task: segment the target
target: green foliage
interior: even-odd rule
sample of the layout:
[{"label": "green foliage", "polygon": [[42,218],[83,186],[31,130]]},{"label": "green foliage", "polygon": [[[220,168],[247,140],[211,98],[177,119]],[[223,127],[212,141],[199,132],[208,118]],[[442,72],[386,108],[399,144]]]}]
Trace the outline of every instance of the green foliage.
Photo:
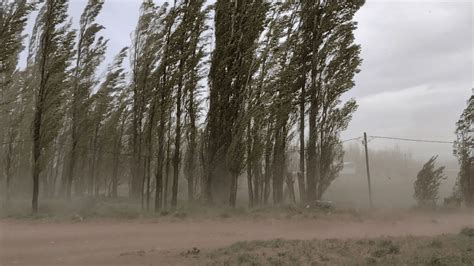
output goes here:
[{"label": "green foliage", "polygon": [[5,180],[2,193],[8,201],[10,194],[10,187],[14,171],[18,164],[19,145],[16,143],[20,137],[22,122],[24,114],[22,104],[26,98],[24,94],[25,78],[25,73],[17,70],[19,55],[24,49],[23,43],[24,39],[23,31],[26,25],[28,15],[35,9],[36,5],[25,0],[13,1],[0,0],[0,163],[1,167],[0,172],[0,182]]},{"label": "green foliage", "polygon": [[473,163],[473,158],[470,158],[474,145],[473,133],[469,131],[473,129],[474,113],[474,97],[471,96],[468,105],[461,115],[456,125],[456,140],[454,146],[454,154],[458,159],[460,166],[460,170],[454,193],[456,197],[463,199],[466,204],[470,206],[474,205],[474,184]]},{"label": "green foliage", "polygon": [[443,175],[444,167],[435,168],[435,162],[438,156],[434,156],[429,161],[425,163],[423,167],[418,174],[414,184],[414,188],[415,192],[414,196],[417,201],[419,206],[428,206],[435,207],[438,199],[438,191],[442,180],[447,178]]},{"label": "green foliage", "polygon": [[340,97],[354,86],[354,75],[359,72],[359,67],[362,61],[360,57],[360,45],[355,44],[354,32],[357,27],[357,23],[353,19],[355,12],[359,10],[365,1],[347,1],[343,3],[339,1],[331,1],[313,2],[309,1],[302,3],[301,20],[302,46],[300,53],[311,58],[310,62],[304,62],[301,68],[309,77],[309,87],[307,91],[310,105],[309,120],[308,159],[307,165],[308,195],[309,200],[319,199],[340,170],[342,165],[342,151],[339,146],[339,134],[346,129],[357,107],[355,100],[350,100],[342,105]]},{"label": "green foliage", "polygon": [[467,228],[463,228],[460,233],[461,235],[469,237],[474,237],[474,228],[473,228],[465,227]]},{"label": "green foliage", "polygon": [[24,48],[23,43],[24,36],[23,31],[26,25],[28,15],[35,9],[35,3],[30,3],[26,0],[11,1],[1,0],[0,3],[0,77],[0,107],[4,101],[3,97],[8,84],[12,79],[13,72],[16,70],[19,54]]},{"label": "green foliage", "polygon": [[[251,206],[267,203],[272,188],[274,203],[282,205],[284,181],[289,171],[288,147],[295,134],[294,125],[300,121],[301,150],[306,150],[304,137],[307,110],[309,123],[307,186],[311,197],[320,198],[342,168],[343,149],[338,136],[347,127],[358,105],[353,99],[343,103],[340,97],[354,86],[354,77],[360,66],[360,47],[355,42],[353,33],[356,27],[353,17],[364,1],[278,2],[263,0],[241,1],[218,0],[214,5],[207,5],[205,0],[185,0],[158,5],[152,0],[143,1],[130,47],[120,51],[108,68],[104,77],[98,78],[97,70],[104,60],[108,41],[101,36],[104,27],[96,22],[105,0],[89,0],[79,20],[79,28],[75,30],[68,12],[68,0],[46,0],[38,2],[39,10],[30,38],[26,70],[18,70],[18,56],[23,48],[23,32],[28,14],[37,6],[25,0],[9,2],[1,0],[0,26],[1,140],[13,143],[21,140],[26,144],[1,147],[6,153],[7,176],[19,169],[33,167],[34,191],[37,199],[40,175],[44,175],[45,195],[54,195],[58,186],[60,194],[97,195],[102,193],[116,197],[121,184],[129,184],[131,198],[141,197],[148,208],[151,192],[155,190],[155,210],[167,205],[169,176],[173,175],[171,205],[177,205],[179,176],[182,172],[188,182],[188,197],[190,201],[200,197],[207,201],[236,205],[238,178],[246,166]],[[204,97],[205,76],[209,86],[208,103]],[[123,65],[128,55],[131,66],[129,74]],[[210,24],[210,13],[214,10],[214,28]],[[212,27],[215,39],[211,46],[210,31]],[[304,170],[305,154],[300,159]]]},{"label": "green foliage", "polygon": [[243,143],[245,129],[249,118],[245,110],[245,103],[248,82],[251,77],[255,60],[255,51],[257,47],[257,40],[263,29],[267,6],[266,2],[262,0],[257,0],[238,3],[224,0],[218,0],[215,5],[215,48],[212,55],[209,77],[210,95],[210,102],[206,128],[206,164],[208,180],[205,195],[210,203],[213,199],[212,193],[220,192],[219,201],[224,202],[229,194],[229,205],[235,205],[235,196],[237,188],[237,178],[244,166],[245,151]]}]

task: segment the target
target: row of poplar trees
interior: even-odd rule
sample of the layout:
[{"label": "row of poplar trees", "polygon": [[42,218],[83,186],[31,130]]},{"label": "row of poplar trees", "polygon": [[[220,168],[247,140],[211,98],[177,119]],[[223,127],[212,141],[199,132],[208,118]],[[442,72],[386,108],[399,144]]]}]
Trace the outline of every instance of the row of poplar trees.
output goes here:
[{"label": "row of poplar trees", "polygon": [[[129,197],[141,200],[143,209],[177,207],[179,191],[187,191],[187,200],[220,205],[236,206],[239,177],[247,176],[249,207],[270,203],[283,204],[285,185],[293,192],[292,174],[288,174],[290,161],[288,151],[299,146],[298,188],[301,202],[318,201],[341,169],[343,153],[340,134],[348,125],[357,106],[354,100],[342,101],[341,96],[354,87],[354,77],[361,63],[359,45],[355,44],[353,33],[357,26],[353,18],[365,1],[359,0],[276,1],[262,0],[218,0],[210,5],[204,0],[181,0],[159,6],[151,0],[143,1],[138,22],[129,47],[122,49],[104,71],[102,66],[109,41],[102,36],[104,27],[96,21],[104,5],[104,0],[89,0],[80,18],[78,29],[74,28],[67,11],[68,0],[44,0],[37,3],[25,0],[11,1],[0,0],[0,58],[1,110],[0,130],[2,162],[1,174],[7,198],[22,187],[32,187],[32,212],[38,211],[38,198],[94,196],[103,195],[118,197],[127,188]],[[35,10],[37,14],[32,31],[27,39],[24,32],[28,18]],[[19,68],[19,57],[25,47],[27,56],[26,67]]]}]

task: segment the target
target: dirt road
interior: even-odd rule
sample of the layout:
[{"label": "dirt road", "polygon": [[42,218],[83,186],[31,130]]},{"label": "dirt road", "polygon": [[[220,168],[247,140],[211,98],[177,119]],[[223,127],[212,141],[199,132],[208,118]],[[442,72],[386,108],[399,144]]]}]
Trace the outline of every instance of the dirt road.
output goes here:
[{"label": "dirt road", "polygon": [[180,253],[193,248],[206,249],[220,247],[244,240],[265,240],[279,238],[292,239],[359,238],[385,236],[420,235],[427,236],[458,232],[461,228],[474,225],[474,215],[470,214],[436,214],[420,216],[416,215],[408,215],[404,217],[361,220],[353,219],[341,219],[334,217],[327,217],[319,219],[268,219],[262,220],[235,218],[211,220],[206,219],[196,220],[189,219],[179,220],[149,220],[123,221],[98,220],[75,223],[57,222],[52,223],[11,220],[0,220],[0,266],[11,265],[158,265],[177,264],[180,260]]}]

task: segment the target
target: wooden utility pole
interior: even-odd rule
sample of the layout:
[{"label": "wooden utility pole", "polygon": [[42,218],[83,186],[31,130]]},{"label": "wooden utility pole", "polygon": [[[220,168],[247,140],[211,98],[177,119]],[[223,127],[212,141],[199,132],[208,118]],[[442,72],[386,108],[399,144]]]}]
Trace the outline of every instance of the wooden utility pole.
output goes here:
[{"label": "wooden utility pole", "polygon": [[370,169],[369,164],[368,148],[367,145],[368,145],[367,136],[366,132],[364,132],[364,143],[365,151],[366,163],[367,175],[368,183],[369,197],[370,207],[373,208],[372,194],[371,187]]}]

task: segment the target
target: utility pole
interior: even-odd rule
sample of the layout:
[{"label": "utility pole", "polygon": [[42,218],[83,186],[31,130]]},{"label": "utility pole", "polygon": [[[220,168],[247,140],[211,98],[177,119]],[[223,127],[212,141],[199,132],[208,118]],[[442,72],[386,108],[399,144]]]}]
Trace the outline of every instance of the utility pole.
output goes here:
[{"label": "utility pole", "polygon": [[372,194],[371,187],[370,169],[369,164],[368,148],[367,145],[368,145],[367,136],[366,132],[364,132],[364,143],[365,151],[366,163],[367,175],[368,183],[369,197],[370,207],[373,208]]}]

